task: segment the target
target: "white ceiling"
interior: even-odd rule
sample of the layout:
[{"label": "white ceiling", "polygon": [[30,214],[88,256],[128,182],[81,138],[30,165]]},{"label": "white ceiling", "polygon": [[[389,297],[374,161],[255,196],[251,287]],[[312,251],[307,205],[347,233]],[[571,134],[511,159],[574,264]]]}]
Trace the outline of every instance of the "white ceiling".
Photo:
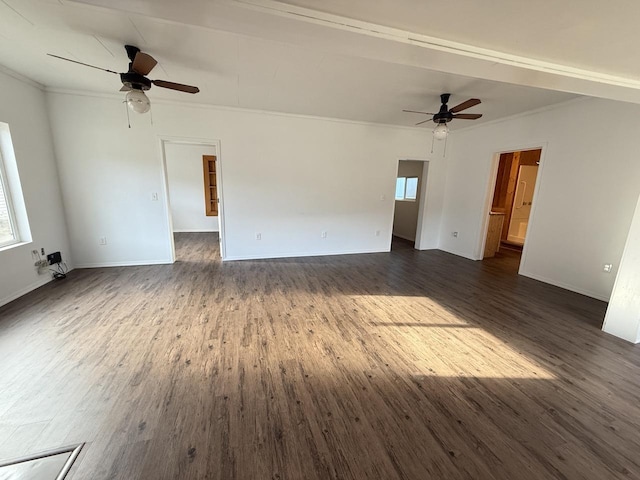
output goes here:
[{"label": "white ceiling", "polygon": [[[483,104],[468,111],[485,114],[476,124],[571,99],[573,94],[475,78],[472,70],[430,57],[428,63],[420,47],[391,44],[388,39],[369,37],[272,12],[264,8],[250,8],[235,1],[186,0],[182,2],[166,0],[86,0],[79,2],[56,0],[0,0],[0,63],[50,88],[116,93],[120,86],[119,79],[114,75],[50,58],[45,53],[52,53],[118,71],[126,70],[128,60],[122,45],[131,43],[154,56],[160,63],[149,77],[198,85],[202,92],[193,96],[153,87],[149,97],[157,98],[411,126],[424,118],[400,112],[404,108],[432,111],[438,107],[439,94],[446,91],[453,93],[450,105],[475,97],[482,98]],[[298,5],[324,9],[331,12],[418,31],[427,12],[421,2],[406,0],[397,3],[397,9],[384,8],[390,2],[352,2],[295,0]],[[453,18],[444,2],[425,2],[430,5],[442,5],[442,16]],[[488,47],[498,28],[485,28]],[[507,31],[526,29],[516,27],[502,16],[509,25],[503,27]],[[426,33],[443,35],[449,31],[441,28]],[[450,4],[474,5],[475,1],[467,0]],[[470,9],[471,15],[480,18],[480,13]],[[471,124],[460,120],[458,127]],[[531,83],[532,75],[521,83]],[[477,27],[468,35],[484,29]]]}]

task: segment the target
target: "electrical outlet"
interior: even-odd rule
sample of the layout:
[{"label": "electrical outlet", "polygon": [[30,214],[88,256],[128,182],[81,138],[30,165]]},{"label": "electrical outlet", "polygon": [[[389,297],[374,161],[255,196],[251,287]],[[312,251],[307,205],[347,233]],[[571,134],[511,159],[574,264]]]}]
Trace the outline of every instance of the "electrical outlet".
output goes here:
[{"label": "electrical outlet", "polygon": [[381,232],[379,231],[381,230],[376,230],[375,232],[375,236],[378,237],[379,237]]},{"label": "electrical outlet", "polygon": [[152,202],[153,201],[158,201],[159,197],[157,192],[153,192],[151,195]]},{"label": "electrical outlet", "polygon": [[385,201],[386,199],[386,195],[382,194],[381,196],[380,194],[380,201]]},{"label": "electrical outlet", "polygon": [[455,231],[453,233],[452,231],[452,236],[457,238],[458,237],[458,233],[459,232]]},{"label": "electrical outlet", "polygon": [[107,238],[105,237],[100,237],[99,242],[100,245],[107,245]]},{"label": "electrical outlet", "polygon": [[260,234],[259,232],[255,234],[255,239],[257,240],[261,240],[261,232]]},{"label": "electrical outlet", "polygon": [[48,272],[48,270],[49,264],[47,260],[39,260],[34,263],[34,265],[37,269],[37,273],[39,274],[43,274]]},{"label": "electrical outlet", "polygon": [[326,237],[327,239],[327,231],[322,231],[321,234],[321,238],[325,239]]},{"label": "electrical outlet", "polygon": [[603,271],[607,273],[611,273],[613,265],[611,264],[605,264],[603,267]]}]

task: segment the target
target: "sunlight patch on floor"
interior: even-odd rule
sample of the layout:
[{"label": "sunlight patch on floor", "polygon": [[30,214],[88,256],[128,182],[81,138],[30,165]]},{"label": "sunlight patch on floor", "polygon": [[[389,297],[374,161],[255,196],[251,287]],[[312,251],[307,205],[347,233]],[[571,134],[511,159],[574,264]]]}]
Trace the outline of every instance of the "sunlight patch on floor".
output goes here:
[{"label": "sunlight patch on floor", "polygon": [[406,296],[388,296],[384,297],[359,295],[351,297],[368,317],[372,332],[383,328],[385,337],[394,339],[397,347],[414,359],[414,365],[409,374],[416,375],[447,377],[546,379],[557,378],[552,373],[515,346],[518,340],[506,332],[504,338],[500,336],[500,325],[496,324],[492,333],[476,322],[468,322],[457,313],[428,297]]}]

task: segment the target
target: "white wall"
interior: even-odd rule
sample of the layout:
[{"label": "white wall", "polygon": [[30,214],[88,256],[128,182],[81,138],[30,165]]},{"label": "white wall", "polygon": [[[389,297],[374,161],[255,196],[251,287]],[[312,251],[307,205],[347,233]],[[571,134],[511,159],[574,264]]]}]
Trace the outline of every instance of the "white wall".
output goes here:
[{"label": "white wall", "polygon": [[216,155],[215,146],[207,146],[172,143],[165,143],[165,154],[169,195],[171,210],[173,232],[215,232],[219,231],[218,217],[214,216],[207,216],[205,211],[204,190],[203,155]]},{"label": "white wall", "polygon": [[0,306],[21,295],[51,280],[51,275],[37,275],[30,250],[44,248],[46,252],[60,251],[68,265],[72,265],[57,171],[46,108],[44,92],[30,82],[19,80],[0,71],[0,121],[9,124],[21,186],[33,242],[0,250]]},{"label": "white wall", "polygon": [[[492,192],[494,176],[494,156],[496,152],[543,146],[540,174],[521,267],[522,274],[597,298],[607,300],[610,295],[640,189],[640,106],[598,99],[582,99],[561,105],[556,108],[469,129],[454,134],[450,146],[440,245],[443,250],[474,259],[480,259],[483,228],[487,212],[485,208]],[[605,263],[614,263],[614,271],[610,274],[602,272]],[[460,232],[457,238],[450,236],[453,231]]]},{"label": "white wall", "polygon": [[[127,128],[125,112],[120,98],[50,93],[49,102],[70,232],[77,265],[82,266],[169,262],[171,257],[167,217],[162,201],[153,202],[150,195],[155,191],[164,195],[158,136],[185,137],[221,141],[220,163],[223,189],[223,209],[227,259],[387,251],[390,245],[397,160],[403,158],[424,158],[431,142],[423,130],[399,128],[326,119],[209,107],[202,107],[156,102],[153,106],[153,126],[148,115],[132,117],[132,129]],[[443,182],[442,154],[438,151],[434,156],[434,182]],[[424,225],[439,224],[437,202],[422,219]],[[97,245],[101,236],[108,237],[108,245]],[[262,240],[255,240],[256,233],[261,233]],[[327,238],[320,238],[323,231],[327,231]]]},{"label": "white wall", "polygon": [[640,196],[626,243],[618,274],[606,315],[603,330],[617,336],[634,343],[640,343]]},{"label": "white wall", "polygon": [[[423,184],[421,188],[421,196],[426,196],[426,200],[423,204],[423,210],[419,215],[417,227],[415,248],[420,250],[435,249],[439,248],[443,205],[445,188],[446,170],[446,160],[443,156],[441,151],[444,147],[444,144],[439,144],[434,151],[436,152],[429,161],[424,161],[423,178]],[[430,131],[426,132],[427,141],[430,141]]]}]

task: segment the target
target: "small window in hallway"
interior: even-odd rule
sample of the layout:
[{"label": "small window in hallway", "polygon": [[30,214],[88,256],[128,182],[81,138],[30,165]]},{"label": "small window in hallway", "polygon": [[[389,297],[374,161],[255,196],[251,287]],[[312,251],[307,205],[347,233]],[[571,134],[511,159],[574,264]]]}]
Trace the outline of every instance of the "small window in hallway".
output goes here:
[{"label": "small window in hallway", "polygon": [[418,177],[397,177],[395,199],[398,200],[415,201],[417,197],[418,185]]}]

